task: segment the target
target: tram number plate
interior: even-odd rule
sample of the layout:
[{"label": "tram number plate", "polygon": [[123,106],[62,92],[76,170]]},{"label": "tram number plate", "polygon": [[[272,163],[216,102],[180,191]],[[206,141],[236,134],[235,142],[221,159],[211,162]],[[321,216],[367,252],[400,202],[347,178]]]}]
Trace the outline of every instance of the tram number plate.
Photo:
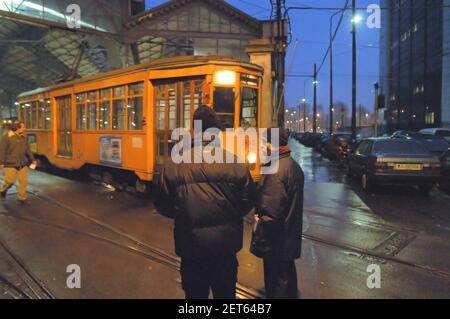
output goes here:
[{"label": "tram number plate", "polygon": [[418,171],[422,171],[423,169],[423,165],[419,164],[395,164],[394,167],[395,170],[401,170]]}]

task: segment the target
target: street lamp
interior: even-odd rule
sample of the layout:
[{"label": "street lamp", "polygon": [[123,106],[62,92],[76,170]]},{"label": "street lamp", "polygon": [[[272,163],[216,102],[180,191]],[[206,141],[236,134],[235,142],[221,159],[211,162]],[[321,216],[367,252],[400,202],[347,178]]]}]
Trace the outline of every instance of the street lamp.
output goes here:
[{"label": "street lamp", "polygon": [[333,131],[333,117],[334,107],[333,109],[334,102],[334,98],[333,93],[334,95],[333,88],[333,42],[334,38],[333,29],[333,18],[338,14],[342,12],[342,10],[333,14],[330,18],[330,132],[332,135]]},{"label": "street lamp", "polygon": [[353,16],[352,23],[352,121],[351,125],[352,133],[352,139],[356,141],[356,92],[357,94],[356,87],[356,77],[357,67],[356,44],[356,24],[361,21],[361,17],[356,14],[356,0],[352,0],[352,18]]},{"label": "street lamp", "polygon": [[352,23],[357,24],[362,21],[362,17],[359,15],[354,15],[354,16],[351,21]]}]

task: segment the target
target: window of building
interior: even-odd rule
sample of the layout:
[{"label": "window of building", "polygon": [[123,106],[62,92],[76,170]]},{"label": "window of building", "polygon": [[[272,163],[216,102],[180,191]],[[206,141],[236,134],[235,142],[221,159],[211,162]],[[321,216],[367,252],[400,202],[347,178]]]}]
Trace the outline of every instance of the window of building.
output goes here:
[{"label": "window of building", "polygon": [[433,112],[428,112],[430,113],[426,113],[425,118],[425,123],[428,125],[434,125],[435,123],[435,113]]}]

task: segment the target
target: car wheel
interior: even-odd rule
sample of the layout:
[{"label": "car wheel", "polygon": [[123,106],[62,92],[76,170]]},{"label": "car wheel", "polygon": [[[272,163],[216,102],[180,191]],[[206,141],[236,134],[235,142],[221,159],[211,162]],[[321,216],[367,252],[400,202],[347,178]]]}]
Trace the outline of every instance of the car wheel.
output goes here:
[{"label": "car wheel", "polygon": [[367,173],[364,172],[361,176],[361,186],[363,190],[367,192],[371,192],[373,189],[373,184],[369,178],[367,174]]},{"label": "car wheel", "polygon": [[418,188],[420,193],[424,195],[428,195],[432,190],[433,189],[433,185],[419,185]]}]

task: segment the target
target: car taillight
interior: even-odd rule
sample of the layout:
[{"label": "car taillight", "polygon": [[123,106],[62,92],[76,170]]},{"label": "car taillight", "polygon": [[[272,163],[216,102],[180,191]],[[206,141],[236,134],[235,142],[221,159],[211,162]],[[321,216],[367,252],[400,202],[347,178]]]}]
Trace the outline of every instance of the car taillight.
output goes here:
[{"label": "car taillight", "polygon": [[378,169],[387,169],[388,167],[388,163],[384,162],[375,162],[375,168]]},{"label": "car taillight", "polygon": [[442,164],[440,163],[427,163],[429,164],[424,164],[423,166],[424,168],[433,169],[440,169],[442,168]]}]

